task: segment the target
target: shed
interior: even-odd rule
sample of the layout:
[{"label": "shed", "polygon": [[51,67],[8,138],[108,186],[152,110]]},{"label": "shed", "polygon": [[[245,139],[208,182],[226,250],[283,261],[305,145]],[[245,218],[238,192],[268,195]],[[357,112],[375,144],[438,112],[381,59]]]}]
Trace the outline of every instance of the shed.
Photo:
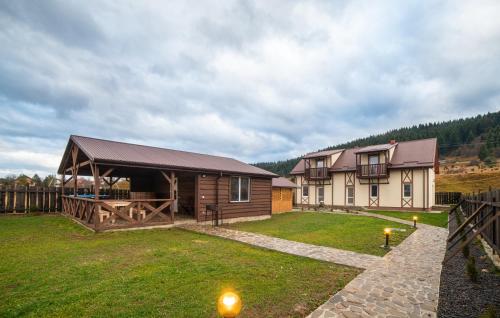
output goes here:
[{"label": "shed", "polygon": [[297,187],[294,183],[287,179],[282,177],[272,179],[272,213],[288,212],[292,210],[293,198],[293,190]]},{"label": "shed", "polygon": [[[67,190],[62,197],[63,213],[97,231],[103,230],[136,227],[167,226],[183,222],[198,222],[211,221],[215,210],[217,219],[249,220],[270,217],[272,209],[272,178],[278,175],[231,158],[99,139],[72,135],[69,140],[58,170],[62,177],[62,186],[70,189],[70,195]],[[130,182],[130,197],[120,199],[99,194],[103,181],[111,187],[119,180],[125,178]],[[79,176],[92,177],[94,185],[94,194],[78,195],[78,184],[77,180]]]}]

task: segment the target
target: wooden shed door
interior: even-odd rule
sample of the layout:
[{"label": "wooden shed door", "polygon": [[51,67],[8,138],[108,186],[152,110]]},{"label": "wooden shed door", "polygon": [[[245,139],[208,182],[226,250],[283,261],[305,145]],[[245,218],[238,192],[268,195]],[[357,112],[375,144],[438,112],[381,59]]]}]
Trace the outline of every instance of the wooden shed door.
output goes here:
[{"label": "wooden shed door", "polygon": [[283,212],[287,212],[292,210],[292,189],[286,188],[273,188],[272,195],[272,212],[275,213]]}]

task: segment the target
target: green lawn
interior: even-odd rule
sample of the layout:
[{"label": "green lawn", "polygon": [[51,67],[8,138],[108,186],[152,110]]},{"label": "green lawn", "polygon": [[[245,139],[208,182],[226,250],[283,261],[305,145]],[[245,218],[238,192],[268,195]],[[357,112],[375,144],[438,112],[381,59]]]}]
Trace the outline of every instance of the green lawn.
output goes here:
[{"label": "green lawn", "polygon": [[311,212],[291,212],[289,213],[277,214],[273,215],[271,219],[261,221],[237,223],[228,225],[228,227],[239,230],[264,234],[289,240],[343,249],[368,254],[382,256],[388,251],[380,246],[384,244],[384,227],[406,229],[406,232],[393,231],[390,240],[390,244],[397,245],[413,232],[412,227],[398,223],[370,217]]},{"label": "green lawn", "polygon": [[418,216],[417,224],[422,223],[440,227],[447,227],[448,215],[447,211],[439,213],[419,212],[412,212],[390,211],[366,211],[368,212],[382,214],[388,216],[394,217],[410,221],[413,221],[413,217],[414,215]]},{"label": "green lawn", "polygon": [[231,241],[176,229],[148,230],[94,234],[65,218],[58,216],[31,216],[27,217],[0,217],[0,317],[30,316],[35,317],[123,317],[152,316],[177,317],[216,317],[215,305],[217,297],[224,288],[233,288],[240,293],[244,305],[241,317],[262,317],[305,316],[361,272],[357,269],[266,250]]}]

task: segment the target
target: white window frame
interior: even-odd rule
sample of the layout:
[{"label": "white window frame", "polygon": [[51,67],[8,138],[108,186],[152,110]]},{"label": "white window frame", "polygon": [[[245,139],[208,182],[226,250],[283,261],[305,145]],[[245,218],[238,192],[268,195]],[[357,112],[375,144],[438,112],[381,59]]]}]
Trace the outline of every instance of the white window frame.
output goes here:
[{"label": "white window frame", "polygon": [[[308,185],[302,185],[301,192],[302,197],[309,197],[309,190],[310,190]],[[304,195],[304,188],[307,188],[307,195]]]},{"label": "white window frame", "polygon": [[[373,198],[378,198],[379,194],[379,185],[377,184],[371,184],[370,187],[369,192],[370,190],[370,197]],[[372,187],[374,187],[374,185],[377,189],[377,195],[375,196],[373,196]]]},{"label": "white window frame", "polygon": [[[317,191],[316,195],[317,199],[315,200],[317,200],[317,204],[320,204],[321,202],[322,201],[324,205],[325,197],[325,188],[323,187],[317,187]],[[321,200],[320,201],[319,190],[322,189],[323,191],[323,200]]]},{"label": "white window frame", "polygon": [[[413,191],[413,187],[411,183],[403,183],[403,198],[412,198]],[[408,196],[406,196],[405,191],[405,187],[407,184],[410,188],[409,189],[410,195]]]},{"label": "white window frame", "polygon": [[[347,186],[346,189],[346,205],[353,206],[355,202],[355,191],[354,186]],[[349,197],[349,189],[352,189],[352,197]],[[352,198],[352,203],[349,203],[349,198]]]},{"label": "white window frame", "polygon": [[[233,203],[239,203],[250,202],[251,192],[251,178],[249,177],[235,176],[231,176],[230,179],[230,202]],[[248,199],[246,200],[241,200],[241,180],[243,179],[248,179]],[[233,179],[234,178],[238,178],[238,200],[231,200],[232,192],[232,184],[231,179]]]}]

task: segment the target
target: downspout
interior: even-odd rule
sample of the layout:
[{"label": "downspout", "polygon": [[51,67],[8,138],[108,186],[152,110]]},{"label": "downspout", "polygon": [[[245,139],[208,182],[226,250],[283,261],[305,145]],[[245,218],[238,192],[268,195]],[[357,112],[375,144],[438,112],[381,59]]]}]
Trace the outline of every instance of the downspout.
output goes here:
[{"label": "downspout", "polygon": [[222,219],[222,211],[219,204],[219,193],[220,179],[222,176],[222,171],[220,171],[218,177],[217,175],[216,184],[216,203],[217,209],[216,222],[216,226],[220,225],[219,224],[219,219]]}]

